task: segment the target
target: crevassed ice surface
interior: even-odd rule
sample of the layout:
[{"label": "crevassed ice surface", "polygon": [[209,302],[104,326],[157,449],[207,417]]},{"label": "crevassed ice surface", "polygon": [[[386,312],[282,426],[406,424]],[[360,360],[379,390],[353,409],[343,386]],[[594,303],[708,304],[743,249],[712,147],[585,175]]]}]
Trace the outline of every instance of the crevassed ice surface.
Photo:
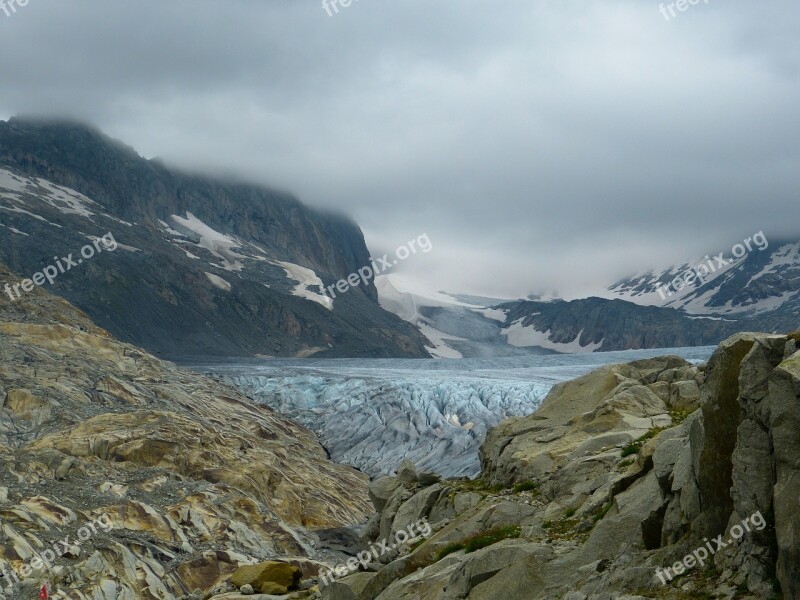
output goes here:
[{"label": "crevassed ice surface", "polygon": [[222,364],[192,364],[194,369],[224,378],[256,401],[262,403],[313,430],[335,461],[351,465],[373,476],[392,473],[403,459],[409,458],[420,468],[434,471],[446,476],[475,476],[480,470],[478,452],[488,430],[505,418],[530,414],[536,409],[554,384],[580,376],[604,364],[619,363],[673,353],[693,362],[706,361],[714,347],[694,348],[643,350],[603,353],[447,360],[372,359],[310,359],[230,360]]}]

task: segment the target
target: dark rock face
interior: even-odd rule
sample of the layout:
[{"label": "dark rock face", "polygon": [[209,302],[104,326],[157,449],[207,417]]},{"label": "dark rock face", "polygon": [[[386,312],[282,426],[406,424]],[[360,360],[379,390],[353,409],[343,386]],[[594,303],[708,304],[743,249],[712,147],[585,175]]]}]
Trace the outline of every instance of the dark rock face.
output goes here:
[{"label": "dark rock face", "polygon": [[[87,127],[69,123],[35,122],[16,119],[0,123],[0,169],[4,169],[6,186],[0,188],[0,235],[3,239],[0,259],[25,278],[53,263],[53,257],[77,253],[91,235],[100,237],[110,231],[121,247],[113,254],[106,252],[58,278],[49,288],[72,302],[117,337],[173,358],[193,356],[289,356],[308,354],[336,356],[427,356],[424,337],[412,326],[380,308],[372,280],[337,296],[330,311],[321,289],[371,263],[361,230],[350,219],[310,209],[288,194],[250,185],[175,172],[158,162],[143,159],[132,150]],[[286,266],[305,268],[317,284],[290,278]],[[310,291],[317,295],[317,302],[301,296]],[[177,219],[191,220],[188,230]],[[210,229],[199,232],[197,223]]]},{"label": "dark rock face", "polygon": [[798,447],[800,443],[800,357],[795,353],[793,357],[782,363],[775,371],[770,383],[769,428],[774,449],[775,486],[773,499],[777,548],[778,552],[777,576],[788,597],[795,598],[800,597],[800,517],[797,509],[800,496],[800,454]]},{"label": "dark rock face", "polygon": [[732,484],[732,459],[737,437],[737,432],[743,416],[738,402],[739,390],[739,375],[742,361],[755,344],[755,335],[741,334],[724,342],[709,360],[707,371],[707,382],[702,394],[702,406],[704,429],[703,443],[698,461],[703,467],[699,473],[700,500],[704,510],[703,523],[707,530],[703,535],[710,535],[723,529],[733,508],[733,501],[728,493]]},{"label": "dark rock face", "polygon": [[800,308],[797,300],[789,300],[777,310],[763,314],[707,318],[699,317],[674,308],[641,305],[618,299],[587,298],[578,300],[545,302],[523,301],[504,304],[496,307],[507,311],[506,327],[518,320],[523,327],[532,327],[541,332],[549,332],[549,341],[568,344],[578,339],[582,347],[602,343],[598,351],[716,345],[728,337],[742,330],[761,331],[787,331],[795,328]]}]

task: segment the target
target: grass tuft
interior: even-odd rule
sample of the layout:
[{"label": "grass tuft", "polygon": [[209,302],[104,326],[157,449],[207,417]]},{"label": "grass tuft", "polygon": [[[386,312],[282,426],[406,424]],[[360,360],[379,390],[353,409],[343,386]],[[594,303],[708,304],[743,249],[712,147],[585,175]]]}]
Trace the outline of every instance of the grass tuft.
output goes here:
[{"label": "grass tuft", "polygon": [[527,482],[522,482],[515,485],[513,489],[514,493],[519,493],[529,491],[536,491],[537,487],[535,482],[531,481],[525,481]]},{"label": "grass tuft", "polygon": [[465,548],[465,543],[451,543],[443,548],[438,552],[436,560],[439,561],[451,554],[459,551]]},{"label": "grass tuft", "polygon": [[634,454],[638,454],[645,443],[657,435],[666,428],[653,428],[639,438],[622,449],[621,457],[626,457]]},{"label": "grass tuft", "polygon": [[519,538],[521,531],[520,527],[510,526],[479,533],[459,542],[451,543],[440,550],[437,555],[437,562],[450,554],[463,550],[467,553],[470,553],[489,546],[506,539],[514,539]]},{"label": "grass tuft", "polygon": [[466,553],[473,552],[501,541],[505,539],[514,539],[519,538],[521,529],[518,527],[511,526],[496,529],[485,533],[479,534],[468,539],[465,543]]},{"label": "grass tuft", "polygon": [[612,507],[612,503],[608,502],[598,509],[594,514],[592,518],[595,522],[599,522],[603,518],[605,517]]}]

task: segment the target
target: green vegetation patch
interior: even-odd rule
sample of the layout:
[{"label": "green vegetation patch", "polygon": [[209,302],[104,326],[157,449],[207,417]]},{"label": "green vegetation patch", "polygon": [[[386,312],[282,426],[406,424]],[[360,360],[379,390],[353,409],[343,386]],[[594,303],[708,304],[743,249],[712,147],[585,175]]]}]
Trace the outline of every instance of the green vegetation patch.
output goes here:
[{"label": "green vegetation patch", "polygon": [[608,502],[601,507],[593,514],[592,519],[596,522],[600,521],[601,519],[605,517],[612,507],[612,503]]},{"label": "green vegetation patch", "polygon": [[634,454],[638,454],[645,443],[657,435],[666,428],[653,428],[636,440],[623,448],[621,455],[623,458]]},{"label": "green vegetation patch", "polygon": [[489,546],[506,539],[514,539],[519,538],[521,531],[520,527],[514,526],[508,526],[494,529],[489,531],[476,534],[459,542],[451,543],[440,550],[437,555],[437,561],[451,554],[464,549],[467,554]]},{"label": "green vegetation patch", "polygon": [[460,490],[484,493],[500,493],[511,489],[510,487],[502,484],[491,484],[486,480],[482,478],[477,478],[473,480],[465,478],[451,482],[457,486]]},{"label": "green vegetation patch", "polygon": [[690,415],[694,413],[698,409],[692,410],[680,410],[674,409],[669,411],[669,413],[672,419],[672,426],[674,427],[684,422]]},{"label": "green vegetation patch", "polygon": [[525,482],[517,483],[513,488],[514,493],[518,493],[517,494],[528,491],[534,492],[537,490],[537,486],[535,482],[531,481],[527,481]]},{"label": "green vegetation patch", "polygon": [[497,529],[471,537],[465,543],[466,553],[473,552],[506,539],[514,539],[519,538],[521,532],[520,527],[512,526]]},{"label": "green vegetation patch", "polygon": [[465,547],[464,543],[451,543],[446,546],[439,551],[436,558],[437,562],[442,559],[451,554],[459,551],[464,549]]},{"label": "green vegetation patch", "polygon": [[[553,540],[564,540],[575,539],[580,537],[575,529],[580,523],[580,519],[574,519],[566,518],[556,522],[546,522],[542,524],[543,528],[547,530],[548,537]],[[545,527],[545,524],[549,524],[549,527]]]}]

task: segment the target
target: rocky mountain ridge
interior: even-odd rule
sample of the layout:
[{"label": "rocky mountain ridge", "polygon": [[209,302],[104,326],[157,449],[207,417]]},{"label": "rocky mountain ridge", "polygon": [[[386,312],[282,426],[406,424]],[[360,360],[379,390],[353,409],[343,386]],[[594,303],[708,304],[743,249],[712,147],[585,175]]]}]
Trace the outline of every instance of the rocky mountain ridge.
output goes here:
[{"label": "rocky mountain ridge", "polygon": [[[506,420],[489,432],[481,451],[482,477],[443,480],[405,462],[394,476],[372,481],[352,469],[331,463],[312,434],[229,388],[159,360],[115,339],[62,299],[35,290],[19,302],[0,301],[0,532],[0,587],[5,598],[29,598],[45,582],[56,597],[98,600],[153,598],[229,600],[318,597],[340,600],[547,598],[590,600],[709,597],[742,600],[798,597],[800,576],[800,518],[797,514],[800,429],[800,335],[737,334],[722,343],[706,365],[695,366],[674,355],[606,366],[575,380],[556,385],[535,414]],[[421,521],[430,524],[430,536],[394,544],[360,571],[317,589],[319,574]],[[712,540],[725,540],[702,567],[676,567]],[[51,567],[44,568],[48,549],[76,536]],[[369,515],[368,497],[375,509],[360,541],[351,534]],[[735,540],[723,537],[750,518],[753,526]],[[84,540],[80,531],[96,522],[109,523]],[[16,275],[0,267],[0,275],[14,280]]]},{"label": "rocky mountain ridge", "polygon": [[551,353],[569,353],[714,345],[738,331],[788,331],[795,327],[800,310],[800,242],[795,240],[771,241],[757,237],[761,245],[737,259],[730,255],[720,258],[727,263],[717,270],[718,261],[708,258],[624,279],[590,297],[574,299],[529,299],[505,301],[463,296],[421,289],[392,276],[378,278],[380,301],[384,307],[417,326],[434,345],[429,349],[436,358],[461,358]]},{"label": "rocky mountain ridge", "polygon": [[730,254],[720,257],[724,265],[710,257],[674,266],[659,272],[650,272],[621,280],[594,297],[569,301],[519,301],[495,306],[507,314],[503,331],[512,345],[527,347],[541,345],[562,351],[604,351],[628,349],[712,345],[739,331],[787,331],[795,328],[800,308],[800,243],[795,240],[768,240],[761,234],[757,238],[760,244],[737,258]]}]

